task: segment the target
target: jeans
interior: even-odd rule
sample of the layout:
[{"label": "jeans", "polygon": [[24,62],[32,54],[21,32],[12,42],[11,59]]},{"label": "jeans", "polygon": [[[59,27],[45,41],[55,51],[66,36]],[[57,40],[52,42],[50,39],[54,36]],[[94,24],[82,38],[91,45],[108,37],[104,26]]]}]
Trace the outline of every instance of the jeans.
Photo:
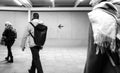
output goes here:
[{"label": "jeans", "polygon": [[32,57],[32,64],[31,69],[30,69],[32,73],[35,73],[35,69],[37,69],[37,73],[43,73],[43,71],[40,59],[39,52],[39,51],[41,48],[37,46],[32,47],[29,49],[31,49]]}]

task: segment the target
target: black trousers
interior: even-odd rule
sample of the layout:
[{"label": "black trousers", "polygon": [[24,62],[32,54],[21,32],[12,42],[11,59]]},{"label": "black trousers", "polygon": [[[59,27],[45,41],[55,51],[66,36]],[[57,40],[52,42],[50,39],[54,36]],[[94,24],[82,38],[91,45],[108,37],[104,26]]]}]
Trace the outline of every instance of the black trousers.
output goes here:
[{"label": "black trousers", "polygon": [[10,57],[10,60],[13,60],[13,56],[12,53],[11,48],[14,43],[15,40],[8,40],[6,43],[7,48],[8,52],[8,54],[6,58],[9,59]]},{"label": "black trousers", "polygon": [[30,71],[31,69],[32,73],[35,73],[36,68],[37,69],[37,73],[43,73],[43,71],[40,59],[39,52],[39,51],[41,48],[37,46],[32,47],[29,49],[31,49],[32,57],[32,65]]},{"label": "black trousers", "polygon": [[11,46],[8,45],[7,47],[8,53],[7,58],[9,59],[10,57],[10,60],[13,60],[13,54],[12,56]]}]

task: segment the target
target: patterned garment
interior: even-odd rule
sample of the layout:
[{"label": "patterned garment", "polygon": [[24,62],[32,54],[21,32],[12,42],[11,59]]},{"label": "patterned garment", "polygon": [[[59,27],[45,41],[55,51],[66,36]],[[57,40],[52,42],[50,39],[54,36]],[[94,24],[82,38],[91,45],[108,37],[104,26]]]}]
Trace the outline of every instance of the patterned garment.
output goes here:
[{"label": "patterned garment", "polygon": [[92,11],[88,13],[89,18],[92,25],[93,30],[94,42],[94,43],[100,45],[98,46],[103,46],[106,41],[111,44],[111,49],[114,50],[115,50],[115,41],[117,30],[116,31],[117,27],[117,25],[116,18],[117,20],[116,13],[117,15],[116,10],[117,12],[116,8],[111,4],[113,3],[107,2],[103,2],[99,4],[94,7]]}]

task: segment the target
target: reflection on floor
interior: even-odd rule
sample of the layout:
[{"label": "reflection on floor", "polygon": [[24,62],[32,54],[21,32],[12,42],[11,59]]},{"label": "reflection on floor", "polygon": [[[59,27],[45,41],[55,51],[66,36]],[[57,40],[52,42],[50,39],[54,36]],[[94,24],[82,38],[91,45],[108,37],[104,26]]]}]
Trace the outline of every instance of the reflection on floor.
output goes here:
[{"label": "reflection on floor", "polygon": [[[86,48],[55,48],[45,47],[44,49],[40,51],[40,56],[44,73],[83,73],[84,65],[85,65],[86,55]],[[14,63],[10,64],[11,63],[5,63],[7,62],[3,61],[6,56],[7,50],[6,52],[6,47],[2,46],[0,46],[0,73],[28,73],[28,69],[30,68],[31,64],[31,53],[29,49],[30,48],[26,48],[26,49],[24,52],[20,50],[22,49],[18,47],[12,47],[12,49],[14,57]]]}]

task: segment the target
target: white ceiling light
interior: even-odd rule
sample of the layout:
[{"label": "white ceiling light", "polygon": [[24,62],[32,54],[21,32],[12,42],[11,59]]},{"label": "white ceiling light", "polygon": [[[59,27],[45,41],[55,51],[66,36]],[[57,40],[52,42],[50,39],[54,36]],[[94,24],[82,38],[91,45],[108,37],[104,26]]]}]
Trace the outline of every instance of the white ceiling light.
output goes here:
[{"label": "white ceiling light", "polygon": [[54,0],[51,0],[51,2],[54,2]]},{"label": "white ceiling light", "polygon": [[76,0],[74,7],[77,7],[80,3],[81,2],[85,0]]},{"label": "white ceiling light", "polygon": [[22,6],[22,3],[19,2],[19,0],[14,0],[18,5]]},{"label": "white ceiling light", "polygon": [[28,4],[30,4],[30,1],[28,0],[19,0],[22,2]]},{"label": "white ceiling light", "polygon": [[30,0],[18,0],[26,7],[32,7],[32,4]]},{"label": "white ceiling light", "polygon": [[85,0],[79,0],[81,2]]},{"label": "white ceiling light", "polygon": [[51,0],[52,4],[52,7],[55,7],[55,0]]},{"label": "white ceiling light", "polygon": [[32,2],[31,4],[30,0],[14,0],[18,5],[22,5],[26,7],[32,7]]}]

